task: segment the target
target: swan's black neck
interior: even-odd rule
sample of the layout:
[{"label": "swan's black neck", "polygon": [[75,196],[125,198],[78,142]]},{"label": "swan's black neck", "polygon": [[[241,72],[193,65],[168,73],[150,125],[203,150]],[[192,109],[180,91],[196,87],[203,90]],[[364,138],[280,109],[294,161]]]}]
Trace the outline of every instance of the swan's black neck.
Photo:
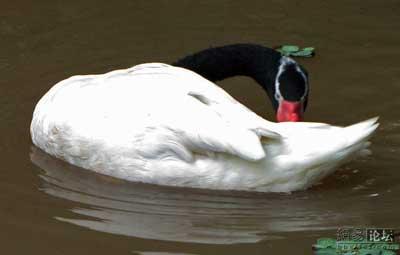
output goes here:
[{"label": "swan's black neck", "polygon": [[258,45],[250,44],[235,44],[226,46],[207,49],[181,59],[175,63],[173,65],[185,68],[193,71],[199,74],[205,78],[213,82],[239,75],[251,77],[261,85],[265,89],[270,92],[275,83],[275,79],[278,71],[281,57],[280,53],[272,49]]},{"label": "swan's black neck", "polygon": [[207,49],[186,57],[174,63],[173,65],[191,70],[199,74],[205,78],[213,82],[239,75],[251,77],[266,90],[276,112],[283,101],[302,103],[301,110],[304,111],[307,104],[308,92],[308,83],[307,72],[293,60],[286,57],[282,57],[280,53],[272,49],[263,46],[251,44],[236,44],[225,46]]}]

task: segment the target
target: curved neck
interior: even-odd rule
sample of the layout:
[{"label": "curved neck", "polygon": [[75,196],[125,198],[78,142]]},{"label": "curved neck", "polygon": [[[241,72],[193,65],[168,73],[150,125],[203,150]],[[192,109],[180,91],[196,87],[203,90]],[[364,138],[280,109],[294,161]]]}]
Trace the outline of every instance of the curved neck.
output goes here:
[{"label": "curved neck", "polygon": [[266,90],[270,97],[273,95],[275,79],[279,68],[281,54],[272,49],[258,45],[248,44],[235,44],[226,46],[207,49],[186,57],[177,61],[173,65],[191,70],[199,74],[205,78],[213,82],[239,75],[251,77],[257,82]]}]

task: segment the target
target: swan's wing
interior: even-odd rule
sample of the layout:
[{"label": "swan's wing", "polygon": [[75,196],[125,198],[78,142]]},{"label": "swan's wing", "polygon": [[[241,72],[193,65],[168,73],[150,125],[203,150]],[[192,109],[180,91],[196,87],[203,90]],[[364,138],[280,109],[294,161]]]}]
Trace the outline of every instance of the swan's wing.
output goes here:
[{"label": "swan's wing", "polygon": [[152,82],[155,78],[154,72],[169,74],[172,78],[170,83],[164,76],[159,84],[168,89],[163,92],[162,98],[158,98],[159,104],[151,112],[158,112],[157,122],[163,124],[159,128],[163,138],[157,140],[154,146],[158,143],[166,150],[172,151],[182,159],[191,161],[193,152],[203,153],[216,152],[232,154],[247,160],[256,161],[266,156],[261,143],[261,137],[266,137],[274,139],[280,138],[280,135],[276,133],[270,128],[273,124],[261,118],[238,102],[222,89],[194,72],[181,68],[158,64],[151,64],[151,68],[140,69],[141,74],[151,69]]},{"label": "swan's wing", "polygon": [[235,127],[253,131],[259,136],[276,139],[280,139],[281,135],[274,131],[275,123],[267,121],[256,114],[243,105],[239,103],[223,90],[219,88],[221,94],[223,93],[228,96],[226,98],[222,97],[218,100],[213,99],[210,95],[209,91],[190,91],[188,94],[201,102],[206,105],[214,112],[222,118],[225,122],[230,124]]},{"label": "swan's wing", "polygon": [[[265,152],[261,143],[261,137],[267,137],[273,139],[279,138],[279,135],[263,126],[257,122],[252,114],[248,113],[239,107],[225,105],[221,105],[217,102],[210,103],[212,99],[203,94],[193,93],[189,93],[183,98],[181,98],[176,108],[172,109],[174,115],[169,115],[168,120],[164,119],[164,134],[168,134],[162,138],[162,145],[173,151],[181,158],[190,161],[193,152],[207,154],[211,152],[227,153],[247,160],[254,161],[259,160],[265,157]],[[234,111],[236,111],[237,116],[233,120]],[[228,110],[232,114],[226,114]]]},{"label": "swan's wing", "polygon": [[[155,63],[136,66],[130,69],[114,71],[103,75],[71,78],[59,86],[62,91],[55,90],[46,97],[51,98],[55,95],[60,97],[52,101],[58,103],[47,108],[56,109],[54,115],[64,119],[59,122],[74,128],[81,135],[85,135],[89,139],[94,136],[93,132],[97,132],[95,136],[104,138],[110,146],[128,148],[126,153],[131,153],[134,149],[145,158],[176,157],[186,161],[192,161],[194,153],[207,154],[215,152],[231,154],[247,160],[256,161],[266,156],[260,140],[262,136],[272,138],[280,138],[268,126],[268,122],[259,117],[235,100],[223,90],[204,78],[188,70]],[[91,105],[86,104],[89,96]],[[72,97],[75,104],[70,104]]]},{"label": "swan's wing", "polygon": [[[152,119],[146,125],[143,130],[138,133],[133,131],[131,136],[131,129],[125,129],[126,133],[121,126],[117,128],[128,135],[124,137],[129,137],[130,144],[134,144],[136,150],[143,158],[170,159],[177,159],[189,162],[193,161],[195,154],[210,155],[214,153],[226,153],[251,161],[259,160],[266,156],[261,143],[259,135],[253,130],[237,127],[227,122],[211,109],[207,106],[188,95],[185,103],[176,108],[169,106],[165,107],[168,112],[160,112],[159,115],[152,113]],[[115,138],[115,133],[111,135]]]}]

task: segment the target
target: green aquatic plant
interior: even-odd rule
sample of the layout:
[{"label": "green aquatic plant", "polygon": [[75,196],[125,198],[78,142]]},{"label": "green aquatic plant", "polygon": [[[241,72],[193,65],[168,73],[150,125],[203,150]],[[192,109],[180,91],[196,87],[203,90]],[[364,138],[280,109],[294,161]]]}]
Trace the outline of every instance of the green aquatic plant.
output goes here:
[{"label": "green aquatic plant", "polygon": [[275,49],[283,55],[285,56],[304,57],[310,57],[314,56],[315,52],[314,53],[315,49],[314,47],[306,47],[301,49],[299,46],[293,45],[283,45]]},{"label": "green aquatic plant", "polygon": [[336,248],[336,240],[331,238],[319,238],[318,240],[317,238],[317,243],[313,246],[318,249],[332,248]]}]

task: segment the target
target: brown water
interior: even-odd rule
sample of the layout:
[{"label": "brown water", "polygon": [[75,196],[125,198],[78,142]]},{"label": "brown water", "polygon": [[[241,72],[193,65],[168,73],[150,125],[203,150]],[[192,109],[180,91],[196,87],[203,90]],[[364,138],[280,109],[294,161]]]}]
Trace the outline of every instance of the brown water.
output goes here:
[{"label": "brown water", "polygon": [[[202,1],[196,4],[192,1],[76,1],[45,0],[41,1],[13,1],[2,4],[0,14],[0,96],[0,140],[1,165],[0,178],[0,254],[137,254],[148,255],[163,254],[309,254],[316,238],[333,236],[338,226],[372,226],[400,228],[399,212],[400,178],[399,160],[400,140],[399,90],[400,82],[400,1],[353,0],[332,2],[275,0],[269,1]],[[382,124],[373,140],[373,155],[366,159],[357,160],[338,170],[336,174],[310,190],[291,194],[260,194],[236,192],[219,192],[161,187],[123,182],[69,166],[31,148],[29,126],[33,109],[39,98],[56,82],[74,74],[100,73],[150,61],[171,62],[185,55],[207,47],[239,42],[249,42],[271,45],[290,43],[317,47],[318,54],[315,58],[300,60],[310,72],[312,88],[307,120],[337,124],[348,124],[378,115]],[[220,83],[231,94],[261,115],[271,119],[271,110],[265,94],[248,78],[233,78]]]}]

